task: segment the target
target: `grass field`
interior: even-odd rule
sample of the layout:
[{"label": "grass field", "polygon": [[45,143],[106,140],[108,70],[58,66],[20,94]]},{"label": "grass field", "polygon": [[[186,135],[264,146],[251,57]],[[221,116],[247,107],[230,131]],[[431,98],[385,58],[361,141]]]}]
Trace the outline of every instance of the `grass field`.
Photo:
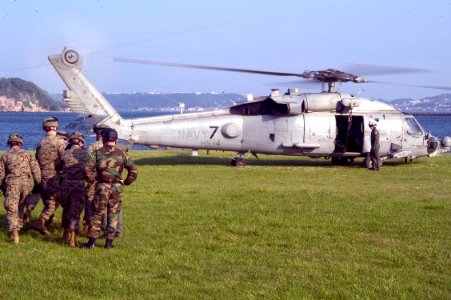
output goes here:
[{"label": "grass field", "polygon": [[[201,151],[199,157],[190,157],[191,151],[136,151],[131,154],[140,169],[137,183],[126,188],[123,201],[125,230],[123,238],[115,241],[115,249],[103,249],[104,239],[99,239],[94,250],[72,249],[60,241],[61,231],[58,212],[57,231],[49,238],[30,230],[21,231],[21,244],[11,245],[5,229],[0,233],[0,299],[100,299],[250,299],[259,298],[282,299],[316,299],[321,298],[354,299],[451,299],[451,155],[419,159],[409,164],[399,161],[385,163],[380,172],[366,170],[358,163],[348,166],[331,166],[328,161],[288,157],[262,156],[260,160],[249,158],[246,168],[229,167],[230,153],[217,152],[207,155]],[[2,228],[6,228],[5,212],[1,209],[0,218]]]}]

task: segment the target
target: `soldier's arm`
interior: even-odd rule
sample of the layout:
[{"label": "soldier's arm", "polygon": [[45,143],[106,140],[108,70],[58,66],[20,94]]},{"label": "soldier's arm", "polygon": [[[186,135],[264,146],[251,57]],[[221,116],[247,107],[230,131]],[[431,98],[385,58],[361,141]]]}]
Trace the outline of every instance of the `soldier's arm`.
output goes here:
[{"label": "soldier's arm", "polygon": [[1,156],[0,159],[0,185],[3,185],[3,183],[5,176],[5,171],[4,156]]},{"label": "soldier's arm", "polygon": [[35,184],[40,184],[41,182],[41,171],[38,163],[36,159],[30,154],[30,164],[32,175],[34,179]]},{"label": "soldier's arm", "polygon": [[96,158],[95,153],[92,153],[89,157],[83,169],[84,175],[87,181],[91,183],[96,181],[96,175],[95,168]]},{"label": "soldier's arm", "polygon": [[125,178],[124,183],[125,185],[129,185],[132,183],[137,179],[138,171],[138,170],[132,159],[128,157],[128,156],[124,151],[124,168],[127,169],[128,173],[126,179]]}]

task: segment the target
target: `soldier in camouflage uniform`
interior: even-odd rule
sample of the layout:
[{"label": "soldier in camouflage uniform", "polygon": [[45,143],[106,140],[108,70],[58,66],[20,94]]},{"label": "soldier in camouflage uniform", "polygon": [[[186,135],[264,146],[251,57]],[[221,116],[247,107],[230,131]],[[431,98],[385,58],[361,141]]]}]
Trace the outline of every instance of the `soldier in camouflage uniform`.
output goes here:
[{"label": "soldier in camouflage uniform", "polygon": [[62,225],[64,229],[64,237],[72,248],[77,246],[77,237],[79,230],[80,215],[86,203],[86,190],[85,185],[84,168],[90,156],[83,147],[85,141],[81,133],[75,132],[70,137],[69,149],[63,154],[62,158],[63,166],[61,174],[61,184],[60,188],[61,192],[61,204],[63,207],[63,218]]},{"label": "soldier in camouflage uniform", "polygon": [[[95,151],[88,161],[84,170],[87,179],[91,182],[97,180],[96,192],[93,204],[94,214],[90,219],[89,234],[88,232],[89,241],[82,247],[91,249],[94,248],[96,240],[100,232],[103,214],[107,214],[107,231],[105,247],[108,249],[113,247],[112,243],[116,236],[116,228],[118,220],[118,216],[121,210],[122,194],[123,186],[128,185],[135,181],[137,177],[137,169],[132,160],[130,159],[125,151],[116,148],[117,134],[116,130],[109,128],[102,131],[102,137],[105,144],[101,149]],[[128,171],[126,179],[122,181],[122,172],[124,168]]]},{"label": "soldier in camouflage uniform", "polygon": [[[27,197],[25,206],[26,210],[25,210],[23,222],[25,224],[29,223],[30,220],[32,215],[32,212],[38,203],[41,197],[40,192],[39,186],[35,186],[29,196]],[[65,144],[66,145],[69,138],[69,133],[66,133],[68,132],[61,130],[56,131],[56,136],[62,140]],[[53,215],[47,222],[47,223],[51,223],[53,219]]]},{"label": "soldier in camouflage uniform", "polygon": [[14,244],[19,244],[19,232],[22,227],[23,214],[26,198],[31,192],[33,184],[32,179],[34,179],[35,184],[41,183],[41,174],[39,166],[33,155],[21,148],[23,144],[23,138],[17,134],[13,134],[9,136],[7,144],[10,146],[10,150],[2,155],[0,159],[0,182],[5,182],[1,188],[4,192],[5,199],[4,204],[6,211],[8,226],[8,231],[11,235],[11,239]]},{"label": "soldier in camouflage uniform", "polygon": [[[85,212],[83,222],[83,231],[86,236],[88,233],[89,222],[91,205],[94,198],[96,187],[96,182],[92,183],[88,183],[87,188],[87,197],[88,201],[85,207]],[[102,134],[102,130],[109,128],[106,124],[101,124],[99,125],[94,125],[93,130],[96,135],[96,142],[92,143],[87,149],[88,153],[92,155],[95,151],[100,149],[103,147]],[[117,236],[120,237],[122,233],[123,214],[121,209],[118,220],[117,229]],[[116,148],[128,152],[131,148],[133,144],[133,140],[125,144],[116,144]],[[102,230],[106,232],[107,221],[106,214],[103,219],[102,226]]]},{"label": "soldier in camouflage uniform", "polygon": [[40,141],[36,150],[36,155],[41,171],[42,176],[41,187],[41,196],[44,202],[44,207],[38,220],[32,223],[32,228],[46,235],[50,234],[49,222],[52,218],[55,210],[59,207],[60,203],[57,196],[59,187],[59,172],[61,169],[61,158],[64,152],[65,145],[63,140],[56,136],[58,123],[58,119],[54,117],[44,119],[43,124],[43,128],[46,133],[45,137]]},{"label": "soldier in camouflage uniform", "polygon": [[[97,181],[92,181],[92,182],[88,182],[87,187],[87,201],[85,207],[83,222],[83,231],[84,235],[88,235],[89,224],[89,220],[92,214],[92,203],[94,198]],[[93,130],[96,135],[96,140],[97,141],[88,146],[87,151],[91,156],[97,150],[103,148],[102,135],[102,130],[110,127],[103,124],[99,125],[93,125]]]}]

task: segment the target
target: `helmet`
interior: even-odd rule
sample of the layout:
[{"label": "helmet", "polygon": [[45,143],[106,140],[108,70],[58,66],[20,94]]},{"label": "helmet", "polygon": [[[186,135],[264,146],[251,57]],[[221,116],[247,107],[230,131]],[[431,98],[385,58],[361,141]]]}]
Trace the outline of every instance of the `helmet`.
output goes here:
[{"label": "helmet", "polygon": [[79,132],[75,132],[73,133],[72,133],[70,137],[70,141],[72,142],[72,141],[77,139],[82,142],[85,143],[84,136]]},{"label": "helmet", "polygon": [[10,135],[7,142],[7,145],[12,145],[10,144],[14,142],[16,143],[20,143],[22,146],[24,143],[23,137],[19,134],[14,133]]},{"label": "helmet", "polygon": [[104,143],[110,141],[117,141],[118,137],[117,131],[115,129],[109,128],[105,128],[107,129],[102,130],[102,135],[103,141]]},{"label": "helmet", "polygon": [[48,127],[57,127],[58,125],[58,119],[55,117],[49,117],[45,119],[44,119],[42,124],[43,128]]},{"label": "helmet", "polygon": [[371,120],[370,119],[369,124],[370,127],[375,126],[377,125],[377,121],[373,120]]},{"label": "helmet", "polygon": [[94,133],[99,134],[101,134],[103,129],[106,129],[110,127],[104,124],[100,124],[100,125],[95,124],[94,123],[93,128]]}]

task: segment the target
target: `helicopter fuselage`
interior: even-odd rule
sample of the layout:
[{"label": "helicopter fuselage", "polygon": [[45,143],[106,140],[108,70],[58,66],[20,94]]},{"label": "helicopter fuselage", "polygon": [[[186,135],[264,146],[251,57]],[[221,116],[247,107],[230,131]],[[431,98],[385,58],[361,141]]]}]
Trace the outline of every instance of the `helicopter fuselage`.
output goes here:
[{"label": "helicopter fuselage", "polygon": [[333,163],[358,157],[366,157],[370,150],[370,129],[368,125],[370,120],[377,120],[380,134],[380,154],[383,159],[401,157],[412,158],[433,154],[438,148],[438,141],[430,137],[412,115],[405,115],[398,111],[394,107],[383,102],[335,92],[309,93],[299,93],[296,88],[285,93],[275,90],[268,96],[258,98],[226,108],[208,112],[158,116],[134,119],[123,119],[105,98],[85,77],[81,71],[83,61],[76,50],[65,48],[61,54],[49,56],[50,61],[68,87],[63,97],[74,112],[86,114],[81,123],[75,122],[70,129],[88,131],[93,124],[105,124],[117,130],[119,138],[128,140],[132,137],[140,144],[152,147],[172,147],[198,149],[235,151],[241,155],[245,153],[258,154],[299,155],[332,158]]}]

